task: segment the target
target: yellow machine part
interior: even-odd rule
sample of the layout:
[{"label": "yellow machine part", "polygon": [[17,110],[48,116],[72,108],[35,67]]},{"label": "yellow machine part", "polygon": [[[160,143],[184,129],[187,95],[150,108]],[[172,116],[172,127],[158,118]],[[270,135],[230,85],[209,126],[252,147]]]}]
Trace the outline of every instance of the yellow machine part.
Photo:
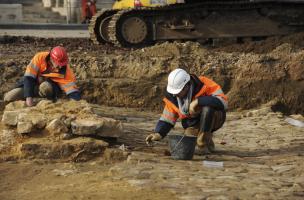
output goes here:
[{"label": "yellow machine part", "polygon": [[[120,9],[135,8],[135,4],[139,2],[140,2],[142,8],[143,7],[155,7],[167,5],[179,3],[179,1],[182,1],[180,0],[116,0],[113,6],[113,9]],[[180,3],[184,3],[182,2],[180,2]]]}]

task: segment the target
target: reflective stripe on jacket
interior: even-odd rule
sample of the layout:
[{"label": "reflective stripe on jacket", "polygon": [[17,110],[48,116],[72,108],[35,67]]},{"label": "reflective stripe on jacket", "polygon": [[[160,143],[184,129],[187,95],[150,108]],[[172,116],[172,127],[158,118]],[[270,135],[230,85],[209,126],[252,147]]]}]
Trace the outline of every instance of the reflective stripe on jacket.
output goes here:
[{"label": "reflective stripe on jacket", "polygon": [[68,95],[74,92],[78,91],[78,89],[76,85],[76,80],[75,76],[72,71],[68,65],[58,71],[53,71],[48,67],[47,58],[49,56],[49,52],[38,52],[33,58],[30,63],[27,67],[24,76],[26,76],[31,77],[38,80],[40,76],[48,78],[59,85],[60,88]]},{"label": "reflective stripe on jacket", "polygon": [[[227,109],[228,105],[227,98],[219,85],[210,79],[207,78],[203,76],[198,77],[194,75],[191,75],[191,80],[192,82],[195,86],[193,94],[192,101],[196,98],[206,96],[211,96],[215,97],[221,101],[225,110]],[[167,93],[165,98],[163,100],[165,103],[165,107],[159,121],[163,121],[168,123],[174,126],[178,118],[181,119],[185,119],[191,117],[186,115],[185,115],[180,112],[178,107],[177,98],[175,97],[171,94]]]},{"label": "reflective stripe on jacket", "polygon": [[200,76],[199,78],[202,83],[204,84],[200,91],[196,94],[194,99],[201,96],[212,96],[216,97],[223,103],[225,111],[226,110],[228,109],[228,99],[226,95],[223,92],[220,86],[212,80],[207,78],[208,77]]}]

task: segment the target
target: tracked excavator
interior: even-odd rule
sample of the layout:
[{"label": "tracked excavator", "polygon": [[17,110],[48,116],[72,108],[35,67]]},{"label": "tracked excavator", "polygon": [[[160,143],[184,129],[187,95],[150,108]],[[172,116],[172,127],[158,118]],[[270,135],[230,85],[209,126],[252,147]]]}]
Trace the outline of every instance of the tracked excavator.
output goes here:
[{"label": "tracked excavator", "polygon": [[109,43],[123,47],[134,48],[147,46],[159,41],[165,41],[180,40],[184,41],[191,40],[197,40],[221,38],[255,38],[289,34],[304,30],[304,0],[211,0],[207,1],[203,0],[116,0],[112,9],[103,10],[97,13],[91,20],[89,26],[90,37],[93,42],[99,44]]}]

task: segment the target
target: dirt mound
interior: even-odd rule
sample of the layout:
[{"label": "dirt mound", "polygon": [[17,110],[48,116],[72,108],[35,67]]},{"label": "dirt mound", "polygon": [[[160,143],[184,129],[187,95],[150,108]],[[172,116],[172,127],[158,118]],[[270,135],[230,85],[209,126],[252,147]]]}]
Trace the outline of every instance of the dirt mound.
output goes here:
[{"label": "dirt mound", "polygon": [[17,37],[13,39],[7,39],[2,43],[1,50],[0,71],[3,75],[0,81],[1,85],[0,90],[1,94],[12,87],[17,78],[23,74],[25,66],[37,51],[49,49],[53,46],[61,44],[67,47],[71,58],[71,64],[77,76],[84,98],[90,102],[107,105],[116,106],[136,107],[144,109],[158,110],[162,108],[162,97],[165,87],[168,73],[177,66],[188,70],[192,73],[203,74],[213,79],[222,85],[224,90],[228,94],[230,109],[244,109],[253,108],[272,100],[276,100],[275,108],[292,113],[304,113],[304,100],[303,53],[303,42],[304,32],[291,36],[270,38],[264,41],[248,42],[240,45],[236,44],[219,47],[205,47],[196,42],[176,43],[165,43],[146,48],[135,50],[120,49],[109,46],[96,46],[86,39],[49,39]]},{"label": "dirt mound", "polygon": [[275,49],[279,46],[285,43],[291,44],[294,50],[303,49],[304,43],[304,34],[302,33],[298,33],[288,36],[284,36],[270,37],[264,40],[255,41],[255,42],[248,40],[249,41],[244,41],[241,43],[236,44],[236,43],[219,47],[215,47],[214,50],[226,52],[232,52],[247,53],[264,54],[269,53]]}]

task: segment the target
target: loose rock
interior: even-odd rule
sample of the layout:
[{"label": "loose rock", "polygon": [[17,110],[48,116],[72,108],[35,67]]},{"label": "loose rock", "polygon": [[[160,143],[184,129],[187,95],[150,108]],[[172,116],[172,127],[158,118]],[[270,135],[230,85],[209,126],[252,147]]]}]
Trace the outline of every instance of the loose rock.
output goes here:
[{"label": "loose rock", "polygon": [[123,132],[122,128],[122,124],[118,121],[113,119],[107,118],[102,118],[98,119],[78,119],[72,122],[71,125],[72,129],[72,133],[78,135],[96,135],[104,137],[119,137]]},{"label": "loose rock", "polygon": [[18,122],[18,118],[19,112],[17,111],[5,111],[3,114],[2,121],[5,125],[16,126]]},{"label": "loose rock", "polygon": [[24,122],[20,121],[19,123],[18,121],[17,128],[17,132],[20,134],[26,134],[32,132],[34,126],[33,125],[31,122]]},{"label": "loose rock", "polygon": [[46,131],[47,129],[51,134],[56,135],[66,133],[68,132],[68,128],[66,126],[62,121],[58,119],[55,119],[49,123],[46,127]]}]

